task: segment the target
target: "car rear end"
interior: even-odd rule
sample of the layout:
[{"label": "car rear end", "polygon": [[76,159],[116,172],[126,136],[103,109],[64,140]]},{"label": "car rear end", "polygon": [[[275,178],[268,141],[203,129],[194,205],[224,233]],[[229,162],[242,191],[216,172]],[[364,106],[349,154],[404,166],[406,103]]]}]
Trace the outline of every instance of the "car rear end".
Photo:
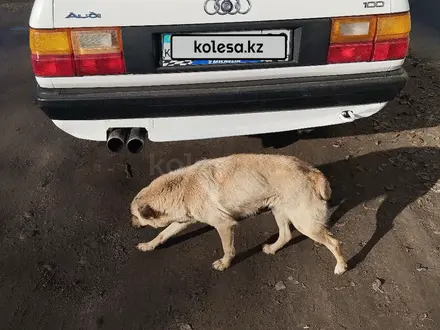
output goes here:
[{"label": "car rear end", "polygon": [[30,22],[30,43],[33,67],[37,82],[37,103],[54,123],[67,133],[82,139],[105,141],[111,137],[119,141],[112,150],[120,150],[128,140],[136,141],[141,147],[144,136],[153,141],[172,141],[267,133],[339,124],[370,116],[379,111],[404,88],[407,77],[402,65],[408,50],[410,26],[409,6],[407,0],[365,1],[341,0],[333,3],[323,0],[300,1],[296,0],[152,0],[147,2],[139,0],[112,1],[94,0],[36,0]]}]

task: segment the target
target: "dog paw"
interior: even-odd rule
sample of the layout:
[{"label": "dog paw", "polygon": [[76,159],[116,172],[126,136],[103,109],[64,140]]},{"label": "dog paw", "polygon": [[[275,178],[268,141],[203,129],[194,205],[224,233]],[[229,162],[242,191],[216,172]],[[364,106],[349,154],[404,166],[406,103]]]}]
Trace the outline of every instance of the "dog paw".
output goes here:
[{"label": "dog paw", "polygon": [[225,265],[223,261],[221,260],[223,259],[220,259],[213,262],[212,267],[217,270],[219,271],[223,271],[228,268],[228,265]]},{"label": "dog paw", "polygon": [[137,245],[137,249],[143,252],[155,250],[153,249],[156,248],[149,243],[140,243]]},{"label": "dog paw", "polygon": [[275,255],[276,251],[273,250],[271,246],[272,245],[267,244],[266,243],[263,247],[262,251],[266,254],[271,255]]},{"label": "dog paw", "polygon": [[341,275],[347,271],[347,267],[348,268],[346,263],[339,263],[341,264],[337,264],[334,270],[334,274],[339,275]]}]

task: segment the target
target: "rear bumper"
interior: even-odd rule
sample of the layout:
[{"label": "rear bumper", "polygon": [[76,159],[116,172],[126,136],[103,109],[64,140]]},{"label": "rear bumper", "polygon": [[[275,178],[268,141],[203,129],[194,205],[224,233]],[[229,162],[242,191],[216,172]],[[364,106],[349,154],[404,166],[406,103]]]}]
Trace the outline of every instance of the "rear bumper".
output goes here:
[{"label": "rear bumper", "polygon": [[43,109],[51,120],[97,120],[182,117],[208,115],[224,115],[298,110],[382,103],[392,100],[404,87],[408,78],[404,68],[388,72],[307,78],[296,78],[248,81],[244,82],[144,87],[120,88],[73,89],[46,89],[38,87],[36,99],[38,106]]},{"label": "rear bumper", "polygon": [[[100,120],[53,120],[54,124],[64,132],[77,138],[94,141],[106,141],[108,130],[114,128],[124,128],[141,127],[146,129],[148,138],[151,142],[161,142],[182,141],[255,135],[305,129],[349,123],[359,119],[366,118],[373,115],[385,107],[386,103],[369,104],[341,107],[334,107],[294,110],[274,111],[234,114],[152,118],[122,119]],[[352,115],[348,118],[344,115],[350,111]]]}]

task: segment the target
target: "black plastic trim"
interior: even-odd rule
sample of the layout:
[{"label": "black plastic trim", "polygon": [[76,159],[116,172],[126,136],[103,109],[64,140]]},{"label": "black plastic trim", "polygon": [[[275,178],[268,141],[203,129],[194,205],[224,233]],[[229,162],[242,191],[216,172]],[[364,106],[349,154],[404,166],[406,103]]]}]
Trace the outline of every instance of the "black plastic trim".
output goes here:
[{"label": "black plastic trim", "polygon": [[138,29],[124,28],[122,31],[123,46],[126,69],[128,74],[146,74],[154,72],[156,69],[156,58],[153,34],[147,31],[143,31]]},{"label": "black plastic trim", "polygon": [[[206,71],[253,69],[292,66],[320,65],[325,63],[327,56],[330,39],[331,18],[319,18],[317,19],[285,20],[250,22],[219,23],[205,24],[172,25],[164,26],[131,26],[122,28],[124,53],[127,68],[130,74],[165,73],[173,72]],[[294,58],[289,62],[282,61],[271,63],[210,65],[190,67],[160,67],[161,46],[160,39],[162,33],[175,33],[184,34],[193,33],[259,30],[266,30],[269,29],[287,29],[292,31],[293,51],[298,53],[298,58]]]},{"label": "black plastic trim", "polygon": [[404,87],[408,78],[406,71],[402,68],[397,71],[368,74],[306,78],[296,78],[252,81],[231,83],[220,83],[127,88],[63,89],[45,89],[38,87],[36,102],[43,109],[49,118],[61,120],[84,120],[182,116],[243,113],[267,111],[276,111],[322,107],[341,106],[385,102],[392,100]]}]

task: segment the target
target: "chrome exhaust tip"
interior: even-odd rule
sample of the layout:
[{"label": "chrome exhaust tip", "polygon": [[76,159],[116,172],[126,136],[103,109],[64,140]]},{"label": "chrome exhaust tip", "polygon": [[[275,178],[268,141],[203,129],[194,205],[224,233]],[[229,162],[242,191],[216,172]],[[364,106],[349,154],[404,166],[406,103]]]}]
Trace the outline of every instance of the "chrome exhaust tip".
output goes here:
[{"label": "chrome exhaust tip", "polygon": [[127,147],[128,151],[134,154],[140,153],[144,148],[145,142],[146,130],[143,128],[134,128],[130,130],[129,136],[127,142]]},{"label": "chrome exhaust tip", "polygon": [[108,133],[107,142],[107,148],[112,152],[119,152],[122,150],[126,143],[127,135],[127,130],[125,129],[113,129]]}]

